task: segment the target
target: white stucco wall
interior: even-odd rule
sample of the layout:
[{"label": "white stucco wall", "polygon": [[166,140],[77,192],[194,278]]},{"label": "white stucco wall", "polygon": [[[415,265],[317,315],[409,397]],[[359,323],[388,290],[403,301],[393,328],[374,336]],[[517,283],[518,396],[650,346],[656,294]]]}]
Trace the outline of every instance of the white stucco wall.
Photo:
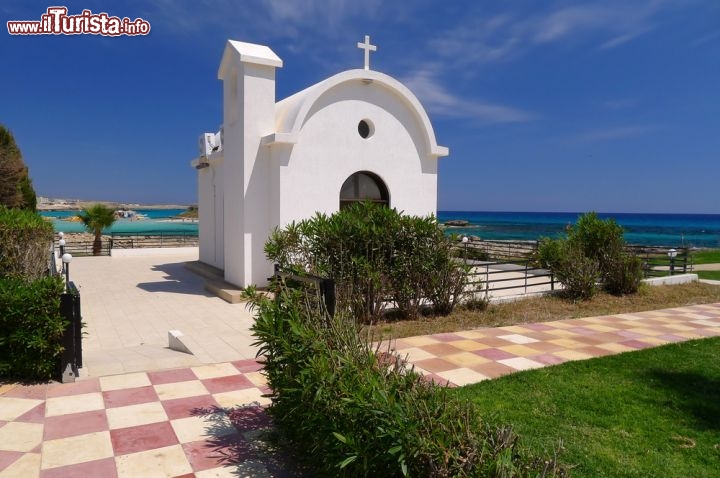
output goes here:
[{"label": "white stucco wall", "polygon": [[[422,125],[414,113],[396,92],[378,85],[367,84],[358,79],[332,87],[315,101],[297,135],[297,142],[291,145],[279,144],[272,145],[272,164],[278,171],[273,189],[280,194],[277,224],[283,226],[294,220],[310,217],[316,212],[332,213],[338,210],[340,189],[344,181],[352,174],[359,171],[370,171],[382,178],[389,190],[391,206],[408,214],[419,215],[436,214],[437,198],[437,158],[430,155]],[[372,124],[373,135],[363,139],[358,132],[358,124],[362,119]]]},{"label": "white stucco wall", "polygon": [[223,148],[223,209],[224,277],[228,282],[243,287],[253,284],[264,284],[272,272],[272,266],[264,257],[264,243],[271,230],[268,207],[270,176],[270,168],[267,148],[261,148],[261,138],[274,130],[275,118],[275,68],[282,65],[281,60],[268,48],[264,46],[230,41],[226,47],[218,75],[223,82],[224,141]]},{"label": "white stucco wall", "polygon": [[214,210],[212,177],[214,173],[210,167],[197,170],[198,178],[198,219],[199,241],[199,261],[218,267],[223,267],[218,262],[216,258],[215,239],[215,219]]},{"label": "white stucco wall", "polygon": [[[264,244],[273,227],[313,216],[317,212],[332,213],[338,210],[341,186],[350,175],[362,171],[369,171],[380,177],[388,188],[391,206],[407,214],[418,215],[436,214],[437,205],[437,160],[448,153],[447,148],[438,146],[427,115],[417,99],[407,88],[389,76],[371,70],[348,70],[332,77],[275,104],[275,68],[282,66],[282,61],[266,46],[228,41],[218,75],[223,82],[223,158],[198,171],[198,195],[200,214],[200,261],[224,269],[226,281],[244,287],[252,284],[265,285],[273,267],[264,257]],[[363,119],[371,124],[372,135],[362,139],[357,126]]]},{"label": "white stucco wall", "polygon": [[209,167],[198,170],[198,213],[199,219],[198,223],[199,235],[199,260],[218,268],[224,269],[224,186],[223,163],[222,158],[216,160],[212,160]]}]

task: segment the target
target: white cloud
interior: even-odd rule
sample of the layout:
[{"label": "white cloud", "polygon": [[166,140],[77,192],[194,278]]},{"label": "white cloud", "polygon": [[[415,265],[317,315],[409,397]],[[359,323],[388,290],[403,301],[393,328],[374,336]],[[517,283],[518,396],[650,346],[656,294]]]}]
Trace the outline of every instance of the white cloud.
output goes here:
[{"label": "white cloud", "polygon": [[720,30],[718,31],[712,32],[697,39],[691,44],[696,47],[720,39]]},{"label": "white cloud", "polygon": [[640,28],[635,31],[617,36],[605,42],[598,47],[602,50],[614,48],[629,42],[642,35],[652,30],[648,27],[646,28]]},{"label": "white cloud", "polygon": [[288,22],[296,26],[322,26],[325,30],[329,29],[334,31],[340,28],[348,20],[360,17],[373,17],[382,5],[382,0],[365,0],[360,2],[349,0],[334,0],[329,2],[325,0],[261,0],[260,4],[269,11],[273,19],[283,22]]},{"label": "white cloud", "polygon": [[543,43],[557,41],[579,31],[585,31],[604,27],[609,25],[614,16],[615,9],[608,5],[597,5],[587,4],[583,5],[565,8],[554,11],[547,15],[537,18],[534,28],[535,30],[532,40],[537,43]]},{"label": "white cloud", "polygon": [[345,0],[252,0],[156,0],[144,6],[148,17],[180,33],[210,28],[234,31],[241,30],[252,36],[265,39],[284,38],[294,38],[304,34],[312,35],[319,41],[324,41],[343,31],[349,22],[375,16],[382,5],[382,0],[365,0],[361,2]]},{"label": "white cloud", "polygon": [[433,69],[425,69],[416,72],[410,76],[400,79],[419,99],[427,110],[432,114],[448,118],[464,118],[477,120],[485,124],[529,121],[536,116],[529,112],[507,106],[489,103],[472,98],[464,98],[449,92],[436,78]]},{"label": "white cloud", "polygon": [[473,64],[494,62],[506,59],[514,53],[520,45],[521,39],[510,15],[497,15],[486,18],[479,16],[467,15],[459,24],[455,25],[449,30],[439,34],[429,42],[429,50],[435,52],[437,57],[448,60],[458,66]]},{"label": "white cloud", "polygon": [[448,29],[439,33],[429,44],[439,58],[458,67],[474,63],[480,64],[509,60],[528,53],[535,49],[562,42],[592,42],[600,49],[609,49],[621,46],[653,30],[656,26],[656,16],[671,8],[682,7],[686,4],[660,0],[627,1],[607,0],[576,3],[571,6],[534,11],[515,11],[509,10],[490,15],[486,15],[482,5],[470,10]]}]

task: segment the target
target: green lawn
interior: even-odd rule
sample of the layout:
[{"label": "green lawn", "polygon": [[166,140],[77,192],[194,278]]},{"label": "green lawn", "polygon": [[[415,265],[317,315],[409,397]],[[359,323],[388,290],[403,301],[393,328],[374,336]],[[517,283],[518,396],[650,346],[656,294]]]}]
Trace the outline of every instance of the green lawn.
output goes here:
[{"label": "green lawn", "polygon": [[703,250],[692,253],[693,260],[694,264],[720,263],[720,249],[713,249],[711,250]]},{"label": "green lawn", "polygon": [[699,278],[704,279],[716,280],[720,280],[720,271],[695,271],[696,274],[698,274]]},{"label": "green lawn", "polygon": [[491,423],[511,423],[521,436],[521,443],[538,452],[552,450],[561,438],[565,450],[560,457],[562,462],[575,465],[572,477],[720,477],[720,338],[712,338],[590,360],[572,362],[557,366],[520,373],[458,389],[454,392],[477,403]]}]

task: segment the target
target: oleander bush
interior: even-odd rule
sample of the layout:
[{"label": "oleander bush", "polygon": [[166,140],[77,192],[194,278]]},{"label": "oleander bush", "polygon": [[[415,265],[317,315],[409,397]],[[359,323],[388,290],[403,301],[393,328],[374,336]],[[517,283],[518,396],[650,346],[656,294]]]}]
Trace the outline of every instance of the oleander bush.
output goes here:
[{"label": "oleander bush", "polygon": [[606,269],[603,275],[603,286],[606,291],[615,295],[624,295],[636,293],[644,276],[643,269],[643,264],[641,258],[636,255],[626,251],[620,250],[606,258]]},{"label": "oleander bush", "polygon": [[581,250],[570,243],[564,242],[559,246],[559,255],[551,267],[558,281],[562,283],[564,287],[564,294],[574,300],[587,300],[594,296],[597,292],[599,282],[602,276],[599,263],[595,258],[591,257],[585,256]]},{"label": "oleander bush", "polygon": [[574,299],[588,299],[596,293],[599,284],[609,293],[617,295],[636,293],[643,277],[642,260],[627,250],[623,235],[623,229],[612,219],[602,220],[593,212],[580,216],[576,224],[568,228],[566,238],[556,239],[543,238],[540,242],[537,256],[541,266],[550,268],[565,287],[565,294]]},{"label": "oleander bush", "polygon": [[371,323],[382,316],[388,303],[393,302],[400,316],[415,319],[425,306],[431,306],[436,313],[449,313],[460,298],[466,279],[464,264],[452,258],[451,242],[439,227],[434,217],[405,216],[393,209],[369,203],[358,203],[331,215],[317,214],[313,218],[289,225],[282,229],[275,229],[265,245],[266,257],[286,270],[332,278],[336,281],[338,307],[351,310],[354,317],[361,323]]},{"label": "oleander bush", "polygon": [[64,289],[62,279],[56,276],[43,278],[30,282],[20,278],[0,278],[0,376],[30,380],[49,380],[56,374],[58,361],[63,350],[61,340],[68,323],[60,314],[60,295]]},{"label": "oleander bush", "polygon": [[540,267],[554,269],[563,257],[565,241],[561,239],[553,239],[544,237],[539,240],[538,248],[536,253],[537,257],[537,261]]},{"label": "oleander bush", "polygon": [[567,476],[565,468],[552,457],[545,459],[523,455],[517,436],[510,427],[495,427],[483,421],[478,410],[468,402],[457,399],[444,388],[423,378],[394,353],[381,351],[359,337],[356,322],[344,312],[330,317],[319,302],[280,283],[272,300],[250,288],[245,293],[257,317],[252,328],[271,390],[269,411],[279,432],[291,449],[302,450],[300,459],[315,476],[363,477],[374,476],[390,478],[404,476],[429,477],[516,477]]},{"label": "oleander bush", "polygon": [[47,275],[50,259],[50,248],[53,238],[53,228],[51,223],[43,220],[41,216],[33,211],[18,209],[11,209],[0,205],[0,278],[17,278],[30,282]]}]

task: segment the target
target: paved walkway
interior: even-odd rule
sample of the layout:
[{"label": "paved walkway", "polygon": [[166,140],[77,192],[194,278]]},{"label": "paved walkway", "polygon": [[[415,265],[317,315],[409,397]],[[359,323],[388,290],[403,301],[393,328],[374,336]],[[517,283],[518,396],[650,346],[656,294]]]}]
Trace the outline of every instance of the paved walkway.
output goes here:
[{"label": "paved walkway", "polygon": [[[269,447],[266,433],[271,423],[261,407],[269,402],[261,395],[268,390],[258,364],[253,359],[160,371],[140,372],[86,379],[75,383],[28,386],[5,386],[0,389],[0,477],[172,477],[293,477],[284,460]],[[720,303],[654,311],[477,330],[400,339],[394,342],[395,348],[426,375],[452,386],[468,384],[510,373],[570,361],[647,348],[667,343],[720,335],[720,307]]]},{"label": "paved walkway", "polygon": [[[84,365],[80,375],[94,377],[121,373],[234,361],[254,358],[256,353],[249,330],[253,321],[251,313],[241,304],[230,304],[204,290],[204,280],[184,267],[185,262],[198,260],[198,248],[188,248],[167,252],[154,250],[151,254],[134,257],[79,257],[72,260],[69,278],[79,286],[83,320],[87,323],[84,329],[83,350]],[[168,349],[168,334],[169,330],[180,330],[184,335],[183,339],[191,348],[193,356]]]},{"label": "paved walkway", "polygon": [[[0,477],[199,477],[282,477],[294,475],[266,441],[270,422],[262,407],[268,403],[266,382],[259,370],[248,329],[253,318],[243,305],[231,305],[203,291],[202,280],[183,268],[183,262],[196,259],[196,249],[175,255],[129,258],[80,258],[73,261],[70,278],[81,285],[83,317],[88,324],[85,340],[85,377],[74,384],[0,385]],[[720,303],[655,311],[494,328],[400,339],[391,345],[427,376],[452,386],[463,385],[517,371],[644,348],[701,337],[720,336]],[[191,336],[199,348],[196,357],[167,349],[167,330],[178,329]]]},{"label": "paved walkway", "polygon": [[491,328],[399,339],[391,344],[393,349],[415,366],[417,370],[441,383],[449,382],[451,386],[461,386],[519,371],[543,367],[573,360],[581,360],[699,338],[720,336],[720,303],[652,311]]},{"label": "paved walkway", "polygon": [[27,386],[5,386],[0,389],[0,477],[32,478],[113,477],[151,478],[156,477],[250,477],[293,476],[282,469],[287,461],[277,456],[268,442],[267,433],[271,422],[261,405],[267,405],[265,381],[259,371],[260,365],[252,360],[150,372],[140,372],[82,380],[74,383]]}]

